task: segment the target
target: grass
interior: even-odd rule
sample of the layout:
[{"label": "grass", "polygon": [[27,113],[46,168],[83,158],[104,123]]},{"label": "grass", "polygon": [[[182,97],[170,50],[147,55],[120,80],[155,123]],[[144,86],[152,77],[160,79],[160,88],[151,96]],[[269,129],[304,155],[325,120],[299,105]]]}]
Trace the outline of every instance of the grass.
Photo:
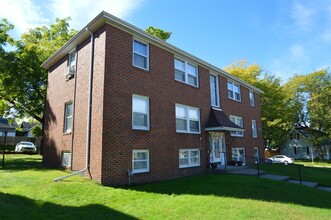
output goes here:
[{"label": "grass", "polygon": [[275,174],[289,176],[290,178],[299,180],[299,165],[300,167],[302,180],[307,181],[316,182],[323,186],[330,186],[331,188],[331,168],[325,167],[314,167],[302,166],[302,164],[296,165],[298,164],[292,165],[290,165],[286,166],[282,164],[261,164],[260,167],[261,170],[265,171],[269,174]]},{"label": "grass", "polygon": [[105,187],[83,177],[76,176],[60,182],[53,182],[52,179],[68,173],[60,170],[45,169],[41,168],[41,159],[39,155],[7,155],[5,169],[0,169],[0,219],[286,219],[330,219],[331,213],[331,205],[330,201],[331,193],[303,186],[283,182],[279,182],[256,177],[219,174],[221,175],[205,175],[182,178],[174,180],[126,187]]},{"label": "grass", "polygon": [[331,168],[331,161],[327,161],[323,162],[315,161],[314,162],[305,160],[296,160],[296,162],[295,160],[296,164],[300,164],[308,167],[322,167]]}]

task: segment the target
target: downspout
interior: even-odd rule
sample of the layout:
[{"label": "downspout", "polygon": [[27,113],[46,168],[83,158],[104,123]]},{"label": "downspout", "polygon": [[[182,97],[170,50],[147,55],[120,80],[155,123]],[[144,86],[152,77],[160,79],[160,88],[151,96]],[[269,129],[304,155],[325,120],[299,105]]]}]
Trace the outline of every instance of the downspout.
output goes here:
[{"label": "downspout", "polygon": [[91,51],[90,56],[89,80],[88,97],[88,107],[87,120],[86,141],[86,165],[84,169],[77,171],[65,176],[54,179],[54,181],[59,181],[64,179],[78,174],[82,175],[87,171],[91,179],[92,177],[90,171],[90,152],[91,132],[91,121],[92,101],[92,96],[93,76],[94,56],[94,36],[92,32],[87,28],[86,29],[90,34],[90,44],[91,42],[90,51]]},{"label": "downspout", "polygon": [[91,46],[90,50],[91,50],[90,56],[90,60],[89,79],[89,86],[88,91],[89,95],[88,100],[88,107],[87,122],[87,126],[86,147],[86,169],[88,172],[91,179],[92,177],[90,171],[90,154],[91,134],[91,120],[92,102],[92,98],[93,80],[93,76],[94,56],[94,36],[92,32],[87,28],[85,30],[90,32],[90,40]]}]

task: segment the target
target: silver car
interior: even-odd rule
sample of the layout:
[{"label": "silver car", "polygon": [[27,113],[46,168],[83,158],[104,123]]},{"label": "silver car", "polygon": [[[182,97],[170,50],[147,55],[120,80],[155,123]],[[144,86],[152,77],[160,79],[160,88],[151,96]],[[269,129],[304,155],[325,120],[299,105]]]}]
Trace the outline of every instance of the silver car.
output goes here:
[{"label": "silver car", "polygon": [[284,155],[276,155],[274,156],[270,158],[269,158],[272,162],[273,163],[283,163],[284,165],[293,164],[295,163],[295,160],[292,158],[288,157]]},{"label": "silver car", "polygon": [[36,153],[37,150],[35,145],[32,142],[22,141],[18,143],[15,148],[15,152],[31,152]]}]

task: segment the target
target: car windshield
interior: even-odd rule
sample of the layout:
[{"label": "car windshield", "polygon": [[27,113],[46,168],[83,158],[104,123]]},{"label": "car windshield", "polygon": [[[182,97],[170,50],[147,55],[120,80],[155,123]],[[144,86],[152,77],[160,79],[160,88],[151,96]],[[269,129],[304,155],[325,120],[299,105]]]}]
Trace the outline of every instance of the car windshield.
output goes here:
[{"label": "car windshield", "polygon": [[21,142],[22,145],[34,146],[33,145],[31,142]]}]

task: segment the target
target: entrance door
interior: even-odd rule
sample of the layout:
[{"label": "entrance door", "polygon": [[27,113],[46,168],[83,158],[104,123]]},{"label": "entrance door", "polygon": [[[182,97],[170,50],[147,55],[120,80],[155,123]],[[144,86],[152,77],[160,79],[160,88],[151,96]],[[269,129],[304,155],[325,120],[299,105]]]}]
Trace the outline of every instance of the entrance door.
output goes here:
[{"label": "entrance door", "polygon": [[214,132],[211,134],[210,135],[210,142],[211,146],[210,147],[211,151],[210,156],[210,162],[213,163],[221,163],[221,165],[225,165],[225,142],[224,133],[220,133]]}]

